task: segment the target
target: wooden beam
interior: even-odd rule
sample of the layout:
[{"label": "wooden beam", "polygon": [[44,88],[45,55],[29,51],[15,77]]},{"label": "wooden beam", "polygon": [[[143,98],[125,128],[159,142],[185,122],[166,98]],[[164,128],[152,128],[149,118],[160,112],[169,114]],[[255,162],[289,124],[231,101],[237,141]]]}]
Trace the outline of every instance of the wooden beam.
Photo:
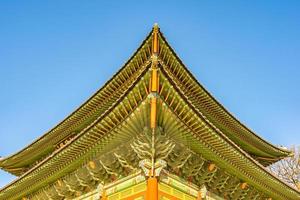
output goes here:
[{"label": "wooden beam", "polygon": [[[157,66],[156,66],[152,68],[151,83],[151,92],[158,92],[158,71]],[[157,65],[156,63],[153,65]]]},{"label": "wooden beam", "polygon": [[150,125],[152,129],[156,128],[157,114],[157,100],[154,96],[151,100],[150,105],[151,103],[150,119]]}]

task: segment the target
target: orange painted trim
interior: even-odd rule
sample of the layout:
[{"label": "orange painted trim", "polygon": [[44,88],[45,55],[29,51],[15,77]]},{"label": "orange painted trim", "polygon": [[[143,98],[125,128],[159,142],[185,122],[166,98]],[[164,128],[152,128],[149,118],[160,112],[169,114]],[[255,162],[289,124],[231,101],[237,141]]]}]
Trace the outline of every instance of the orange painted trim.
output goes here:
[{"label": "orange painted trim", "polygon": [[106,190],[103,190],[101,197],[101,200],[107,200],[108,198],[106,194]]},{"label": "orange painted trim", "polygon": [[156,128],[157,112],[157,100],[156,98],[152,98],[151,101],[150,120],[150,127],[152,128]]},{"label": "orange painted trim", "polygon": [[158,182],[157,178],[153,177],[149,177],[147,180],[147,189],[146,200],[158,200]]},{"label": "orange painted trim", "polygon": [[[150,122],[150,127],[152,128],[156,128],[157,110],[157,98],[156,96],[152,96],[151,101]],[[158,71],[156,67],[154,68],[153,68],[151,72],[152,72],[150,82],[150,91],[156,94],[158,91]]]},{"label": "orange painted trim", "polygon": [[[151,78],[149,82],[149,86],[150,92],[157,94],[159,89],[159,82],[157,64],[157,60],[153,57],[151,69],[152,69],[151,74]],[[150,126],[152,129],[156,128],[157,114],[157,101],[156,96],[152,96],[151,99],[150,118]],[[152,52],[153,56],[157,56],[157,55],[159,51],[159,45],[158,34],[159,30],[157,24],[155,24],[153,28],[152,48]]]},{"label": "orange painted trim", "polygon": [[159,50],[159,46],[158,35],[158,30],[156,27],[153,32],[153,52],[154,54],[158,54]]},{"label": "orange painted trim", "polygon": [[201,198],[202,195],[200,191],[198,193],[197,200],[202,200],[202,196]]},{"label": "orange painted trim", "polygon": [[151,84],[151,92],[157,92],[158,90],[158,71],[155,67],[154,69],[152,69]]},{"label": "orange painted trim", "polygon": [[157,75],[157,91],[158,93],[160,91],[160,87],[159,82],[160,84],[159,79],[159,75]]}]

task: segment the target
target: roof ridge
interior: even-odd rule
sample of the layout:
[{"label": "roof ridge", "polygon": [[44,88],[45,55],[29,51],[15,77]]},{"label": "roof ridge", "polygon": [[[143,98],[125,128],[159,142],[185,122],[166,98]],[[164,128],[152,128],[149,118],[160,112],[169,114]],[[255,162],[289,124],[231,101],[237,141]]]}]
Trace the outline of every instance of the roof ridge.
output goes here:
[{"label": "roof ridge", "polygon": [[290,151],[281,148],[276,146],[264,139],[249,128],[241,122],[232,114],[207,91],[199,82],[188,69],[183,63],[182,61],[177,55],[173,49],[169,44],[166,39],[160,31],[160,34],[159,34],[161,38],[166,45],[170,51],[175,57],[182,67],[186,72],[192,79],[197,85],[199,87],[223,110],[226,114],[240,126],[255,137],[255,140],[258,140],[267,145],[276,151],[280,152],[281,155],[278,157],[284,157],[289,156],[290,152]]},{"label": "roof ridge", "polygon": [[[152,29],[146,38],[145,38],[139,47],[122,67],[114,74],[112,78],[107,81],[100,89],[96,91],[93,95],[70,114],[55,126],[44,134],[39,137],[36,139],[31,143],[20,150],[5,157],[1,157],[0,163],[0,167],[5,170],[15,175],[17,175],[20,173],[15,173],[9,170],[9,168],[6,163],[11,161],[13,165],[18,165],[19,163],[15,164],[13,160],[15,157],[25,153],[29,154],[26,151],[27,149],[32,148],[36,145],[40,145],[38,144],[46,137],[51,137],[56,136],[52,134],[56,132],[55,131],[61,132],[62,131],[58,129],[66,123],[68,119],[69,120],[84,108],[84,106],[91,102],[94,97],[101,94],[105,88],[115,80],[115,77],[119,76],[121,73],[125,71],[125,67],[130,65],[130,63],[135,57],[143,48],[147,43],[152,36],[152,34],[153,30]],[[53,152],[55,149],[51,150],[49,152]],[[71,132],[66,135],[70,135]],[[20,172],[21,174],[24,172]],[[33,149],[30,150],[33,151]],[[26,158],[21,158],[24,159]]]},{"label": "roof ridge", "polygon": [[[152,97],[152,89],[149,83],[149,90],[144,82],[148,83],[149,73],[147,73],[150,68],[150,63],[153,64],[153,61],[160,61],[160,56],[155,53],[161,53],[159,47],[161,44],[154,42],[152,48],[156,58],[150,57],[154,55],[152,53],[146,57],[149,59],[139,64],[139,69],[132,77],[132,83],[123,87],[125,88],[122,92],[118,93],[116,98],[111,97],[104,112],[95,114],[97,117],[90,122],[85,124],[83,128],[72,139],[59,149],[55,149],[45,158],[40,162],[33,166],[11,183],[0,189],[0,194],[7,196],[14,196],[13,192],[19,192],[19,196],[41,188],[45,186],[45,181],[39,184],[36,183],[29,186],[28,185],[37,179],[41,179],[49,176],[49,174],[56,175],[67,168],[68,161],[72,162],[77,168],[80,163],[86,162],[84,159],[91,157],[89,146],[94,147],[100,141],[106,137],[105,133],[110,133],[120,124],[124,122],[137,108],[148,97]],[[163,63],[157,62],[161,65],[161,74],[166,76],[170,85],[174,88],[174,92],[178,93],[179,98],[186,102],[187,106],[196,114],[191,115],[203,120],[204,124],[208,124],[207,129],[211,128],[211,132],[217,136],[216,138],[220,137],[220,140],[225,147],[229,147],[230,152],[229,161],[225,159],[223,160],[229,169],[234,168],[239,169],[240,179],[248,177],[249,182],[259,188],[265,188],[267,193],[274,193],[274,195],[292,197],[300,192],[291,187],[283,182],[271,173],[265,170],[264,166],[256,160],[243,148],[224,133],[202,113],[203,112],[198,110],[196,105],[189,101],[184,92],[169,73],[165,70]],[[114,82],[119,84],[119,81],[125,85],[121,80],[116,80],[123,70],[125,70],[140,51],[142,52],[144,47],[152,36],[154,31],[157,31],[159,37],[164,41],[174,57],[179,61],[182,68],[195,82],[204,91],[219,105],[227,112],[228,112],[218,101],[214,99],[188,70],[167,42],[160,31],[156,23],[152,30],[142,44],[134,54],[118,72],[99,90],[62,122],[49,131],[52,131],[95,97],[110,84]],[[128,111],[124,112],[125,117],[115,123],[102,133],[101,127],[98,128],[99,122],[105,127],[111,116],[115,114],[115,110],[120,109],[123,105],[121,101],[126,105],[129,101]],[[271,182],[271,186],[267,187],[262,181],[262,177],[256,177],[256,182],[253,177],[256,173],[266,175]],[[144,86],[146,91],[141,95],[139,100],[131,105],[130,101],[134,101],[136,97],[133,98]],[[244,165],[254,163],[244,171],[234,165],[241,164]],[[232,156],[233,154],[245,157],[246,159],[236,161]],[[79,162],[73,162],[77,159],[77,150],[82,154]],[[285,192],[277,188],[282,184],[287,187]],[[47,136],[48,132],[35,141],[38,141]],[[53,176],[46,181],[50,182],[55,180]],[[4,159],[0,159],[0,167],[3,162],[9,158]],[[253,133],[257,137],[268,144],[269,143]],[[95,129],[101,129],[96,134]],[[211,152],[215,153],[222,152],[215,147],[219,151]],[[158,85],[155,91],[158,92],[159,84]],[[232,116],[237,122],[242,123]],[[30,145],[23,149],[30,148]],[[221,158],[225,156],[217,155]],[[140,81],[145,85],[139,84]],[[116,89],[119,87],[115,85]],[[252,182],[249,180],[253,178]],[[26,183],[28,187],[25,188]],[[110,101],[113,103],[109,104]],[[249,129],[251,135],[251,130]]]},{"label": "roof ridge", "polygon": [[177,86],[173,81],[169,74],[164,71],[164,69],[162,69],[162,71],[164,75],[168,80],[174,89],[177,94],[178,92],[178,94],[182,100],[186,102],[189,107],[203,120],[217,133],[218,133],[221,138],[227,143],[237,150],[250,161],[254,164],[261,170],[265,172],[269,175],[270,175],[270,178],[277,180],[277,184],[282,184],[288,187],[291,191],[295,192],[299,195],[300,195],[300,191],[289,185],[288,185],[276,176],[267,170],[266,169],[261,163],[256,160],[243,149],[228,137],[219,129],[208,119],[202,113],[198,111],[196,107],[189,102],[183,95],[180,91],[180,90]]},{"label": "roof ridge", "polygon": [[[24,178],[25,178],[36,170],[37,170],[45,164],[50,160],[69,147],[78,140],[85,135],[85,133],[94,127],[102,120],[110,114],[112,110],[116,109],[120,104],[116,103],[111,106],[106,112],[99,116],[90,124],[86,127],[77,135],[71,140],[63,146],[61,148],[57,149],[54,151],[48,156],[36,165],[31,168],[16,179],[12,182],[5,186],[1,188],[0,189],[0,194],[14,184],[20,181]],[[135,78],[134,82],[120,98],[122,100],[126,99],[126,98],[130,93],[132,91],[137,87],[137,83],[143,79],[140,77],[136,79]],[[145,69],[140,73],[144,75],[141,77],[145,76],[146,72],[148,72],[149,64],[150,63],[148,63],[145,68]],[[126,116],[126,118],[130,116],[129,112]],[[55,171],[59,171],[61,169],[59,169]],[[145,99],[142,100],[145,101]],[[84,148],[86,147],[85,145]]]}]

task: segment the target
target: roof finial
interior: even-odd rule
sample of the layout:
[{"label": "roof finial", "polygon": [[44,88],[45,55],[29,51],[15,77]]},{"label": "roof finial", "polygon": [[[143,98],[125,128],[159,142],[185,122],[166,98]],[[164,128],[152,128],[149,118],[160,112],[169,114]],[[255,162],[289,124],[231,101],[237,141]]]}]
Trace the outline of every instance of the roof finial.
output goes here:
[{"label": "roof finial", "polygon": [[157,29],[158,31],[159,27],[158,23],[154,23],[153,29]]}]

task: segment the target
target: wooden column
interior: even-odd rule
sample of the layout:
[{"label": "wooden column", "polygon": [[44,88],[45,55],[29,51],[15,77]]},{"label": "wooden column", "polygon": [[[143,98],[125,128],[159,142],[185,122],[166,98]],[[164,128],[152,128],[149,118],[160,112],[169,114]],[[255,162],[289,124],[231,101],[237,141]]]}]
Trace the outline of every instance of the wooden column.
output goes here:
[{"label": "wooden column", "polygon": [[149,177],[147,181],[147,187],[146,200],[158,200],[158,182],[156,177]]}]

